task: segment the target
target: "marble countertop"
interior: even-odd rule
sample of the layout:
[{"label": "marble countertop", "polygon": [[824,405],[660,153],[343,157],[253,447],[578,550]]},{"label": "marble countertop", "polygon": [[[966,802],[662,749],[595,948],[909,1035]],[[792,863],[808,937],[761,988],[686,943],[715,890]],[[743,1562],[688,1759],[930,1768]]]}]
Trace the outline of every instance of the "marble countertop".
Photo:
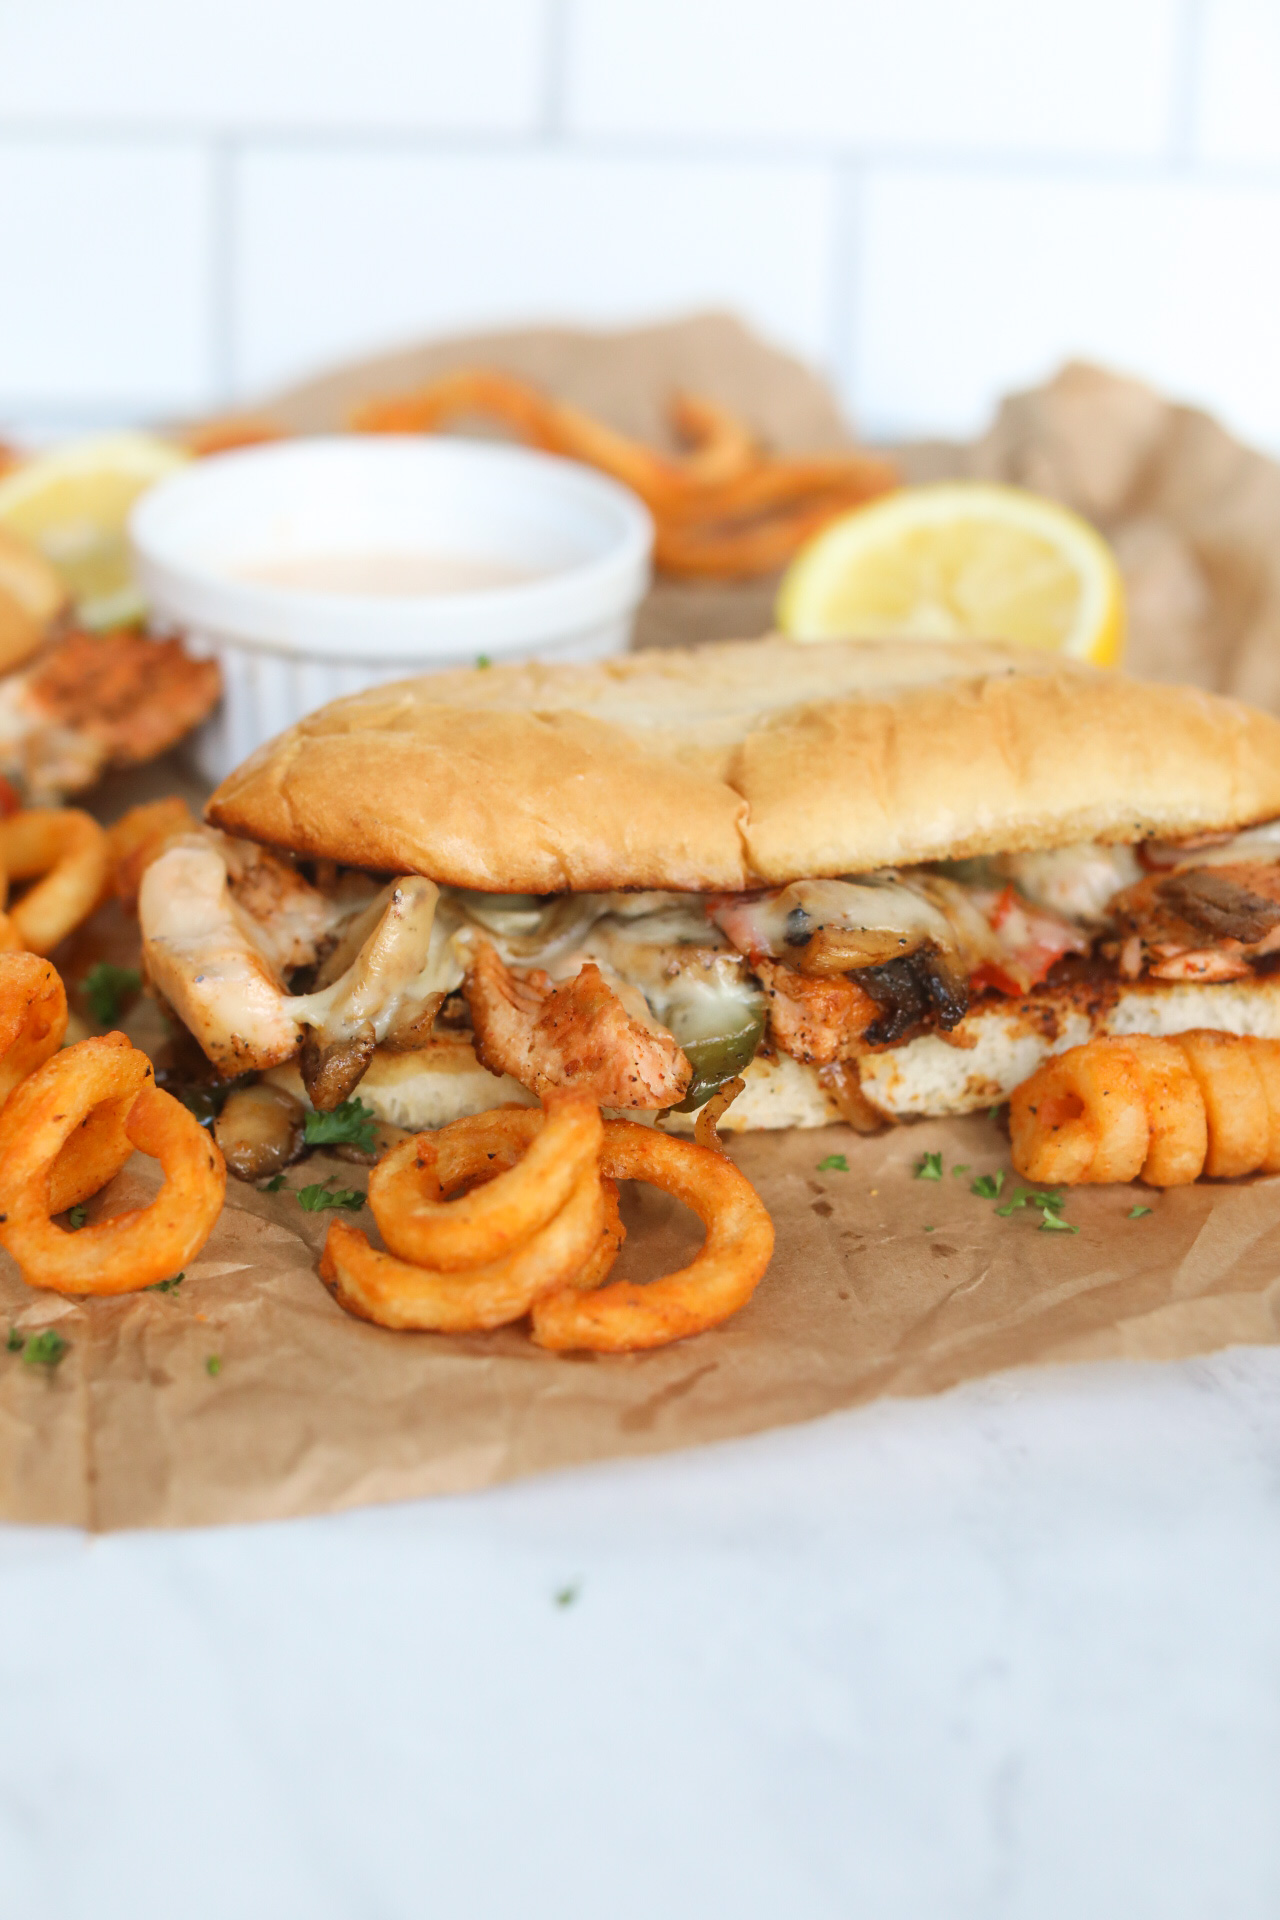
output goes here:
[{"label": "marble countertop", "polygon": [[0,1530],[0,1909],[18,1919],[357,1920],[407,1917],[648,1920],[1014,1916],[1018,1920],[1273,1920],[1280,1911],[1280,1348],[1170,1365],[1033,1370],[703,1451],[543,1479],[477,1496],[265,1527],[89,1539],[61,1531]]}]

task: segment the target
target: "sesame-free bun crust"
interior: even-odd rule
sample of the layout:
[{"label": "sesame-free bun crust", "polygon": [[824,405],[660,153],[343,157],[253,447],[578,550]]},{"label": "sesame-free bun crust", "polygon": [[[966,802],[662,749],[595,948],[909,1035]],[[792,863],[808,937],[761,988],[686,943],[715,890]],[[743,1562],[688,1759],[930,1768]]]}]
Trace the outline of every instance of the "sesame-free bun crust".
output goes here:
[{"label": "sesame-free bun crust", "polygon": [[900,641],[803,644],[770,639],[635,654],[584,666],[522,665],[436,674],[359,694],[327,706],[260,750],[222,784],[209,802],[208,817],[225,830],[311,856],[498,893],[619,889],[725,890],[987,852],[1190,835],[1280,816],[1280,720],[1200,690],[1149,683],[1023,649],[988,644]]}]

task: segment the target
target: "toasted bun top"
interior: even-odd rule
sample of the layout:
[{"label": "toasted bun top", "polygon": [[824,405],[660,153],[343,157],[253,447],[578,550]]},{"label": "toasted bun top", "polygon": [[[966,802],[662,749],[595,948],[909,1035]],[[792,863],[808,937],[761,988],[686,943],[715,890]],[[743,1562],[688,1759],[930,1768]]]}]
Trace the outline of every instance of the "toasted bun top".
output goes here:
[{"label": "toasted bun top", "polygon": [[441,673],[369,691],[327,706],[257,752],[214,793],[207,814],[220,828],[305,855],[500,893],[637,888],[720,890],[992,852],[1188,835],[1280,816],[1280,720],[1215,694],[1158,684],[1003,645],[894,641],[803,644],[772,638],[635,654],[582,666],[533,664]]}]

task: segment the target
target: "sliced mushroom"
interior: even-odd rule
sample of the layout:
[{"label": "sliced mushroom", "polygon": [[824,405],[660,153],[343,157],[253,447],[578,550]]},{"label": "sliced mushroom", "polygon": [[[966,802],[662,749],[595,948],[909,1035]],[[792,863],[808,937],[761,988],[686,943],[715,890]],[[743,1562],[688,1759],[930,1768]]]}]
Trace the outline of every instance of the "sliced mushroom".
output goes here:
[{"label": "sliced mushroom", "polygon": [[274,1174],[299,1159],[305,1147],[305,1112],[300,1102],[284,1090],[266,1083],[259,1083],[229,1094],[214,1125],[214,1135],[230,1170],[243,1181],[256,1181]]},{"label": "sliced mushroom", "polygon": [[299,1062],[302,1078],[309,1098],[318,1111],[327,1112],[335,1109],[351,1096],[369,1066],[377,1043],[376,1034],[372,1023],[366,1022],[349,1038],[326,1042],[312,1030],[306,1030]]}]

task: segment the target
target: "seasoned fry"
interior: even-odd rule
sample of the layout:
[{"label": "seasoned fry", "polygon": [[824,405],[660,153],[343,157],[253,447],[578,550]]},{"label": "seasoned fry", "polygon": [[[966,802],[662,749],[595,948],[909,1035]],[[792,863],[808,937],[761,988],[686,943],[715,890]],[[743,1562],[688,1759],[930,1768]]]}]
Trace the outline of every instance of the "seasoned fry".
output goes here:
[{"label": "seasoned fry", "polygon": [[1126,1046],[1091,1042],[1052,1058],[1010,1096],[1010,1121],[1013,1164],[1025,1178],[1044,1184],[1108,1183],[1135,1179],[1147,1158],[1150,1132],[1143,1087],[1133,1055]]},{"label": "seasoned fry", "polygon": [[678,577],[749,578],[781,568],[807,539],[835,515],[899,484],[899,473],[889,462],[856,450],[804,457],[773,457],[760,450],[746,426],[714,401],[679,393],[672,402],[672,422],[691,450],[669,456],[631,439],[569,405],[555,401],[509,375],[486,369],[463,369],[411,394],[368,403],[353,416],[352,425],[369,432],[427,432],[467,413],[497,418],[532,445],[593,465],[632,488],[648,505],[656,520],[655,559],[660,569]]},{"label": "seasoned fry", "polygon": [[[585,1095],[552,1090],[544,1098],[545,1121],[531,1110],[516,1110],[497,1121],[491,1113],[457,1121],[437,1135],[427,1133],[407,1140],[378,1162],[370,1177],[367,1197],[388,1249],[402,1259],[447,1271],[474,1268],[501,1257],[545,1227],[567,1202],[586,1171],[595,1172],[603,1136],[599,1110]],[[476,1151],[492,1154],[508,1138],[521,1140],[526,1149],[519,1162],[467,1196],[447,1203],[442,1195],[460,1185],[459,1166],[471,1163]]]},{"label": "seasoned fry", "polygon": [[601,1183],[604,1211],[604,1223],[599,1241],[586,1264],[565,1283],[577,1291],[588,1291],[603,1284],[616,1261],[626,1237],[626,1229],[621,1219],[619,1187],[613,1179],[603,1177]]},{"label": "seasoned fry", "polygon": [[[523,1316],[540,1295],[554,1288],[567,1287],[597,1252],[608,1223],[598,1170],[593,1165],[580,1175],[561,1211],[522,1246],[496,1260],[463,1272],[427,1268],[372,1249],[364,1233],[339,1221],[330,1227],[320,1271],[342,1306],[354,1314],[392,1328],[460,1332],[491,1330]],[[486,1155],[479,1144],[467,1164],[479,1171]]]},{"label": "seasoned fry", "polygon": [[62,979],[48,961],[27,952],[0,953],[0,1107],[15,1088],[59,1049],[67,1026],[67,1003]]},{"label": "seasoned fry", "polygon": [[1259,1170],[1268,1173],[1280,1172],[1280,1040],[1258,1039],[1252,1042],[1251,1051],[1254,1065],[1261,1083],[1268,1110],[1268,1140],[1266,1154]]},{"label": "seasoned fry", "polygon": [[1263,1086],[1253,1061],[1251,1048],[1234,1035],[1204,1030],[1179,1035],[1178,1041],[1201,1092],[1205,1107],[1208,1141],[1204,1172],[1211,1177],[1232,1178],[1257,1170],[1265,1158],[1269,1147],[1270,1123]]},{"label": "seasoned fry", "polygon": [[1149,1120],[1149,1144],[1139,1177],[1147,1184],[1164,1188],[1195,1182],[1204,1166],[1209,1144],[1204,1102],[1185,1052],[1175,1040],[1133,1035],[1123,1042],[1137,1064]]},{"label": "seasoned fry", "polygon": [[25,809],[0,821],[0,865],[10,880],[39,879],[8,916],[21,944],[31,952],[46,955],[87,918],[101,898],[108,871],[107,838],[102,828],[87,814],[71,808]]},{"label": "seasoned fry", "polygon": [[569,1287],[547,1294],[533,1306],[533,1340],[550,1349],[625,1352],[664,1345],[720,1323],[747,1303],[763,1275],[773,1252],[773,1223],[754,1189],[727,1157],[632,1122],[607,1122],[601,1168],[611,1179],[639,1179],[660,1186],[692,1209],[709,1229],[703,1249],[688,1267],[642,1286],[618,1281],[585,1293]]},{"label": "seasoned fry", "polygon": [[[17,1262],[28,1284],[76,1294],[116,1294],[144,1288],[179,1271],[205,1243],[222,1206],[227,1172],[215,1143],[180,1103],[154,1087],[150,1062],[116,1033],[79,1042],[51,1057],[12,1093],[0,1116],[0,1241]],[[70,1234],[53,1224],[51,1213],[87,1195],[65,1164],[59,1192],[54,1169],[79,1128],[105,1105],[118,1113],[128,1101],[122,1129],[131,1146],[161,1161],[166,1184],[151,1204]],[[84,1167],[93,1159],[99,1172],[115,1158],[111,1121],[80,1141]]]},{"label": "seasoned fry", "polygon": [[[1259,1171],[1280,1173],[1280,1042],[1196,1029],[1165,1040],[1146,1036],[1101,1037],[1052,1059],[1011,1095],[1010,1117],[1014,1167],[1025,1177],[1043,1184],[1095,1183],[1140,1178],[1149,1185],[1164,1187],[1187,1184],[1202,1176],[1232,1178]],[[1134,1106],[1135,1087],[1141,1110],[1141,1127]]]}]

